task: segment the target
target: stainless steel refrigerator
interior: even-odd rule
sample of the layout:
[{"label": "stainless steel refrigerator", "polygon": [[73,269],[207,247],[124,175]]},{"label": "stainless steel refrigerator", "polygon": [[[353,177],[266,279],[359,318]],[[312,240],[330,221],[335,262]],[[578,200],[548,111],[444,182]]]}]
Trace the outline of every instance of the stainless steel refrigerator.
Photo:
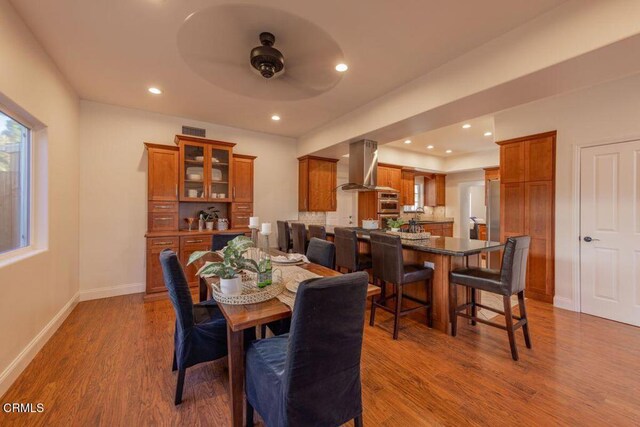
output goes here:
[{"label": "stainless steel refrigerator", "polygon": [[[487,194],[486,219],[487,229],[487,240],[498,242],[500,241],[500,181],[496,180],[487,181]],[[496,269],[500,268],[501,259],[500,261],[499,251],[493,251],[488,257],[488,267]]]}]

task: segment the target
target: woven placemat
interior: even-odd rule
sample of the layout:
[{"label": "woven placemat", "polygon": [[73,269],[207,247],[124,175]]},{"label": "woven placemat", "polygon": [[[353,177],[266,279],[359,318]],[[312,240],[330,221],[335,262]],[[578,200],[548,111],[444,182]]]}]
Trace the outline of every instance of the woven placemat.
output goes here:
[{"label": "woven placemat", "polygon": [[297,294],[286,289],[286,283],[299,283],[305,280],[309,279],[323,277],[319,275],[297,266],[278,266],[275,270],[281,270],[282,272],[283,283],[285,287],[283,291],[276,296],[280,301],[287,305],[293,310],[295,303],[295,299]]}]

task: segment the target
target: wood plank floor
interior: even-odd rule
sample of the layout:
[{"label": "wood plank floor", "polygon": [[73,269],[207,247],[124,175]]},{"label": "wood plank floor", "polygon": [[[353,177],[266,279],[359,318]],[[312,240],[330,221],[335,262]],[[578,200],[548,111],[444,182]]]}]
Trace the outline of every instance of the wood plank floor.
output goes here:
[{"label": "wood plank floor", "polygon": [[[408,319],[404,322],[398,342],[391,339],[392,320],[389,314],[378,311],[376,328],[366,326],[363,354],[363,397],[365,426],[467,425],[637,425],[640,421],[640,329],[586,315],[555,309],[549,305],[528,300],[534,349],[526,350],[521,332],[517,336],[520,353],[520,362],[511,361],[506,333],[483,325],[473,327],[462,322],[456,339]],[[143,303],[141,294],[80,303],[43,349],[4,396],[2,402],[43,402],[46,410],[40,414],[0,414],[0,425],[95,426],[184,425],[229,425],[228,415],[226,359],[192,368],[187,371],[183,404],[177,408],[172,404],[176,375],[170,371],[174,314],[168,301]]]}]

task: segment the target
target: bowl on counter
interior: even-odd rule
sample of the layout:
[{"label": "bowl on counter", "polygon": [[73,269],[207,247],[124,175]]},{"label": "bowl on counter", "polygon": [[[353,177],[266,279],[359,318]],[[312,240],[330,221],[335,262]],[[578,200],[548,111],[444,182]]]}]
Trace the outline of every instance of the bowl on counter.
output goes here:
[{"label": "bowl on counter", "polygon": [[378,220],[372,219],[364,219],[366,220],[362,220],[362,228],[365,229],[374,230],[379,228],[379,224]]}]

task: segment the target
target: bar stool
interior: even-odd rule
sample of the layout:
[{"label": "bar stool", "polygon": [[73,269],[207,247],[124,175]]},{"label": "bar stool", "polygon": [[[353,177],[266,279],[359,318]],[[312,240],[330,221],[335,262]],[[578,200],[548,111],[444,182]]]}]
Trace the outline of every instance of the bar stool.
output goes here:
[{"label": "bar stool", "polygon": [[310,225],[308,226],[309,234],[309,239],[310,241],[313,237],[318,238],[322,240],[327,240],[327,236],[325,226],[315,225]]},{"label": "bar stool", "polygon": [[[450,299],[449,304],[451,328],[451,335],[455,337],[457,332],[457,316],[471,319],[474,326],[477,322],[484,323],[507,331],[513,360],[518,360],[518,353],[515,341],[514,331],[522,326],[526,348],[532,348],[529,333],[524,296],[527,262],[530,243],[530,236],[507,237],[503,255],[501,271],[481,268],[462,268],[451,271],[449,275],[450,289]],[[476,302],[476,289],[501,295],[503,296],[504,312],[495,309]],[[477,306],[505,316],[506,326],[477,317]],[[457,284],[471,288],[471,302],[457,306]],[[520,317],[512,315],[511,298],[513,294],[518,294]],[[471,308],[471,315],[466,313],[467,308]],[[518,320],[514,325],[513,319]]]},{"label": "bar stool", "polygon": [[303,223],[291,223],[291,232],[292,248],[294,253],[302,254],[306,254],[307,240],[307,236],[306,225]]},{"label": "bar stool", "polygon": [[287,253],[292,249],[292,245],[289,228],[287,221],[283,221],[277,220],[278,240],[278,247],[280,251]]},{"label": "bar stool", "polygon": [[[427,314],[427,326],[432,327],[433,277],[433,269],[419,265],[403,264],[402,245],[400,236],[379,232],[371,232],[371,248],[373,259],[373,271],[374,281],[381,285],[382,291],[378,299],[372,301],[370,320],[370,325],[374,326],[376,308],[380,308],[394,314],[394,323],[393,340],[398,339],[399,323],[400,317],[417,310],[426,308]],[[423,300],[407,295],[403,295],[403,289],[406,284],[424,281],[426,290],[427,300]],[[402,303],[403,297],[420,305],[419,306],[402,309]],[[396,299],[395,310],[385,306],[386,301],[394,298]],[[394,288],[394,293],[386,297],[386,283],[392,284]]]},{"label": "bar stool", "polygon": [[369,255],[358,253],[358,243],[356,231],[348,228],[335,228],[334,233],[334,242],[336,246],[336,270],[339,271],[344,268],[348,272],[363,271],[372,267],[372,261]]}]

